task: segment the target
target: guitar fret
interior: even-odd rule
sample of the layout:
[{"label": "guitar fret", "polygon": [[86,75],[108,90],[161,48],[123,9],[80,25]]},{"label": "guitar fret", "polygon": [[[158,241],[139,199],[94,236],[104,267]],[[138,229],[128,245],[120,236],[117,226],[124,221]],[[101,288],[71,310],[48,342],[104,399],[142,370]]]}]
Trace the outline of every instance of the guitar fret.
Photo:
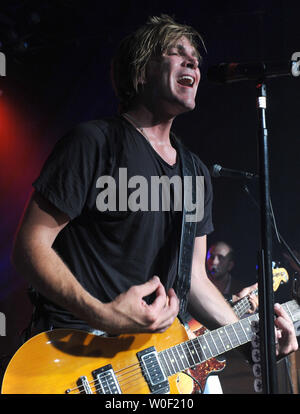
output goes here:
[{"label": "guitar fret", "polygon": [[[247,341],[247,335],[242,323],[240,321],[236,326],[238,329],[240,333],[239,332],[240,341],[241,339],[241,344],[246,343]],[[244,336],[244,340],[243,338]]]},{"label": "guitar fret", "polygon": [[171,374],[170,368],[169,368],[166,357],[165,356],[166,351],[161,351],[159,354],[159,358],[164,370],[164,371],[166,375],[166,376],[170,376]]},{"label": "guitar fret", "polygon": [[238,342],[238,346],[242,344],[242,342],[241,342],[238,334],[236,329],[234,329],[238,327],[238,326],[237,324],[233,324],[232,327],[233,330],[235,335],[236,335]]},{"label": "guitar fret", "polygon": [[[198,351],[197,351],[199,355],[199,351],[200,353],[201,356],[203,353],[204,359],[205,361],[207,358],[205,352],[205,346],[203,347],[201,343],[202,341],[202,337],[200,336],[198,337],[197,338],[196,348]],[[202,358],[200,358],[201,360],[202,362]]]},{"label": "guitar fret", "polygon": [[186,347],[189,352],[189,354],[188,354],[190,357],[192,362],[191,362],[190,366],[194,366],[197,365],[197,364],[193,356],[194,352],[195,351],[191,351],[189,346],[190,342],[189,340],[186,344],[185,342]]},{"label": "guitar fret", "polygon": [[189,367],[190,366],[189,361],[183,348],[182,344],[178,345],[181,347],[182,351],[182,356],[184,356],[186,360],[187,364],[185,365],[185,369]]},{"label": "guitar fret", "polygon": [[[179,372],[182,370],[180,369],[177,361],[173,351],[173,347],[168,349],[170,350],[168,351],[171,351],[172,355],[171,359],[170,360],[173,367],[173,369],[175,364],[175,369],[174,373]],[[177,369],[176,367],[177,364]]]},{"label": "guitar fret", "polygon": [[163,350],[164,354],[164,357],[167,365],[168,375],[168,376],[173,375],[176,371],[175,372],[171,362],[170,356],[167,348],[164,352]]},{"label": "guitar fret", "polygon": [[228,336],[224,328],[224,327],[218,329],[221,340],[225,350],[229,350],[231,346],[230,341],[228,341]]},{"label": "guitar fret", "polygon": [[252,336],[251,322],[252,320],[256,320],[259,318],[253,317],[256,315],[254,315],[251,317],[242,319],[241,322],[242,326],[243,325],[246,335],[246,342],[250,340],[251,340]]},{"label": "guitar fret", "polygon": [[214,344],[210,343],[209,342],[209,338],[211,338],[207,335],[203,335],[202,337],[205,341],[209,350],[211,356],[209,357],[212,357],[216,355],[216,354],[212,352],[211,346]]},{"label": "guitar fret", "polygon": [[229,337],[233,340],[230,340],[231,343],[233,348],[234,348],[240,345],[239,339],[234,329],[234,325],[228,325],[226,328],[226,332],[228,329],[229,335]]},{"label": "guitar fret", "polygon": [[239,302],[234,306],[234,312],[238,315],[236,316],[241,317],[244,313],[247,308],[247,305],[244,306],[244,302],[243,300]]},{"label": "guitar fret", "polygon": [[219,354],[219,351],[217,345],[215,341],[212,333],[208,333],[207,332],[206,337],[209,337],[211,339],[210,344],[210,346],[214,348],[216,350],[213,352],[213,356],[215,356]]},{"label": "guitar fret", "polygon": [[190,341],[193,347],[194,351],[192,351],[194,356],[196,356],[198,358],[198,362],[197,359],[195,360],[196,364],[198,364],[202,362],[202,361],[197,351],[197,349],[195,345],[196,343],[197,345],[197,337],[196,340],[192,340]]},{"label": "guitar fret", "polygon": [[[229,342],[230,347],[233,348],[233,344],[231,340],[229,334],[228,336],[227,330],[229,329],[228,326],[224,326],[224,330]],[[227,346],[228,348],[228,345]]]},{"label": "guitar fret", "polygon": [[[233,306],[233,309],[237,316],[240,318],[250,309],[251,309],[251,303],[248,296],[246,296],[246,297],[238,301],[236,305]],[[258,293],[258,289],[256,289],[251,293],[257,295]]]},{"label": "guitar fret", "polygon": [[172,354],[171,348],[167,349],[167,353],[168,359],[170,364],[169,364],[171,376],[172,375],[174,374],[179,371],[175,368],[174,367],[174,363],[173,365],[174,358]]},{"label": "guitar fret", "polygon": [[[175,346],[171,349],[173,349],[173,353],[175,356],[175,351],[178,356],[177,359],[177,365],[179,366],[180,370],[181,371],[185,369],[186,368],[183,363],[182,361],[182,357],[180,353],[177,348],[177,346]],[[182,369],[181,367],[182,365]]]},{"label": "guitar fret", "polygon": [[197,336],[199,347],[200,345],[200,352],[201,350],[204,357],[204,360],[208,360],[211,356],[211,354],[209,357],[209,349],[205,343],[206,342],[204,336],[199,336],[198,338]]},{"label": "guitar fret", "polygon": [[219,328],[211,333],[212,336],[215,336],[215,342],[217,345],[217,341],[219,343],[218,350],[220,354],[224,353],[226,350],[225,346],[220,335],[219,330]]}]

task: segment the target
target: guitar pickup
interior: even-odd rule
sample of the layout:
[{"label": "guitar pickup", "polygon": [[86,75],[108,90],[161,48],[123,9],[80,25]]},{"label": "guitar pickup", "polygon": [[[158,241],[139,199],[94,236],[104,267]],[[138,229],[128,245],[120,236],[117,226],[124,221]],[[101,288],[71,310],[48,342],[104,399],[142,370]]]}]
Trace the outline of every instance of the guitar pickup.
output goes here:
[{"label": "guitar pickup", "polygon": [[137,356],[140,362],[143,374],[150,389],[151,393],[159,393],[166,394],[170,392],[169,382],[164,372],[158,357],[158,354],[154,347],[151,347],[137,353]]},{"label": "guitar pickup", "polygon": [[102,394],[120,394],[122,393],[117,379],[112,367],[113,366],[109,364],[93,371],[92,374],[95,380],[96,387],[97,393]]}]

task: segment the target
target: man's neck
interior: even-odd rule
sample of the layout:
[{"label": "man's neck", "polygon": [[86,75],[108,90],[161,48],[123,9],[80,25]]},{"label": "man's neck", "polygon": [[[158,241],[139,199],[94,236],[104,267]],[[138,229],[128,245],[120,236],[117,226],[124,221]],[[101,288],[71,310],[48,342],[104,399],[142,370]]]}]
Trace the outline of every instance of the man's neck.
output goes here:
[{"label": "man's neck", "polygon": [[152,143],[156,145],[170,145],[170,132],[174,117],[172,118],[167,116],[163,117],[159,114],[152,113],[144,107],[140,107],[137,109],[127,111],[124,115],[129,117],[126,118],[133,123],[135,127],[143,131],[143,132]]},{"label": "man's neck", "polygon": [[231,277],[230,273],[226,273],[222,278],[215,280],[213,282],[215,285],[220,291],[220,292],[225,293],[227,287],[230,282],[231,278]]}]

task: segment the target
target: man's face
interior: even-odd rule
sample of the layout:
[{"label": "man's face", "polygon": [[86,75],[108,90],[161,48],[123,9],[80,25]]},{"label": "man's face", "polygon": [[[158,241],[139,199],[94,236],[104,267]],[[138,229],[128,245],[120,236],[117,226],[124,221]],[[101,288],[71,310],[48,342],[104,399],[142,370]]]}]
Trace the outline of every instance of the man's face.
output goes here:
[{"label": "man's face", "polygon": [[233,266],[233,262],[230,256],[230,249],[228,245],[222,244],[218,244],[211,247],[208,252],[206,264],[209,275],[212,279],[216,280],[221,279],[230,272]]},{"label": "man's face", "polygon": [[198,67],[198,63],[197,52],[186,37],[182,37],[177,41],[169,46],[165,53],[160,57],[151,59],[148,66],[146,76],[146,80],[144,85],[146,93],[146,97],[155,107],[166,111],[170,116],[175,116],[181,113],[194,109],[195,105],[195,99],[200,79],[200,71]]}]

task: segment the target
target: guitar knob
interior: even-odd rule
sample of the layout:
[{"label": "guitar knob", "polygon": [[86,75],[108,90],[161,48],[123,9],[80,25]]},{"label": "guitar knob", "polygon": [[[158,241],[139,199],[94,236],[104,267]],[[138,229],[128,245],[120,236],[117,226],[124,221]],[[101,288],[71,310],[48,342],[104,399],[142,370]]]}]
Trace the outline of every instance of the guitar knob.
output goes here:
[{"label": "guitar knob", "polygon": [[254,382],[254,388],[255,392],[262,392],[262,382],[261,378],[256,378]]},{"label": "guitar knob", "polygon": [[252,369],[253,371],[253,373],[256,378],[260,378],[261,380],[261,365],[259,364],[254,364]]},{"label": "guitar knob", "polygon": [[252,333],[253,331],[253,336],[251,340],[252,351],[251,352],[252,360],[254,363],[252,369],[255,378],[254,381],[254,389],[256,393],[262,392],[262,374],[260,361],[261,359],[261,355],[259,347],[260,347],[260,339],[258,334],[259,330],[259,325],[258,321],[252,321],[251,325]]},{"label": "guitar knob", "polygon": [[256,363],[260,362],[261,358],[260,357],[260,350],[256,348],[257,349],[253,349],[252,352],[252,360],[255,364]]},{"label": "guitar knob", "polygon": [[259,322],[257,321],[251,321],[251,326],[252,332],[256,334],[257,333],[259,332]]},{"label": "guitar knob", "polygon": [[258,348],[260,345],[260,340],[258,335],[253,335],[252,340],[251,338],[251,342],[252,348]]}]

